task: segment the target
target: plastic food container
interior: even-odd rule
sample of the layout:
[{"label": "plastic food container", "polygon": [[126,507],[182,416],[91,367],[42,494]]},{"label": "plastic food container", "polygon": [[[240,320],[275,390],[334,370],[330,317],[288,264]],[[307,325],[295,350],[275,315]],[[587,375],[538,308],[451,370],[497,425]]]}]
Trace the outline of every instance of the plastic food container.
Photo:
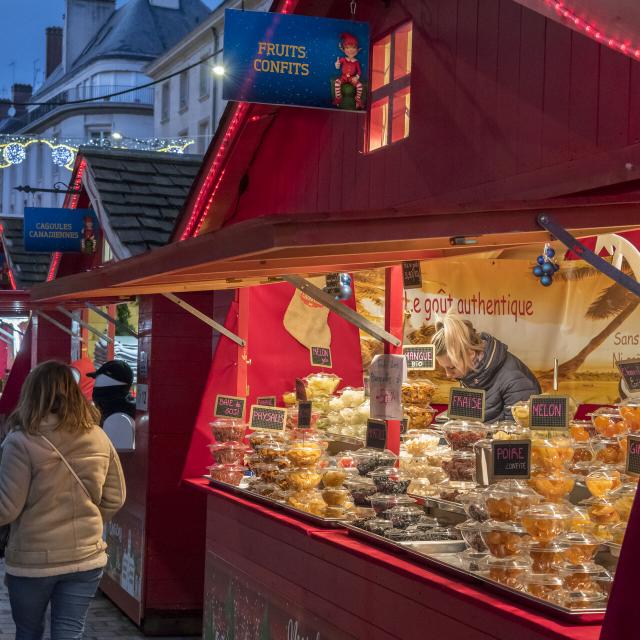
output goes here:
[{"label": "plastic food container", "polygon": [[609,494],[614,490],[621,486],[621,475],[616,469],[606,469],[602,468],[591,472],[585,477],[585,485],[593,497],[603,497]]},{"label": "plastic food container", "polygon": [[443,461],[442,466],[449,479],[453,481],[474,482],[476,475],[476,455],[471,451],[460,450],[454,451],[451,458]]},{"label": "plastic food container", "polygon": [[562,566],[560,570],[560,575],[562,578],[564,589],[568,591],[578,591],[589,592],[598,591],[598,587],[594,581],[595,577],[606,572],[604,568],[591,562],[589,563],[572,564],[568,563]]},{"label": "plastic food container", "polygon": [[295,491],[306,491],[317,488],[320,483],[322,476],[322,470],[316,467],[299,467],[288,470],[288,476],[289,484]]},{"label": "plastic food container", "polygon": [[463,539],[469,547],[469,548],[478,553],[485,552],[487,549],[481,534],[481,523],[473,520],[468,520],[455,526],[455,528],[461,533]]},{"label": "plastic food container", "polygon": [[333,374],[321,373],[313,373],[304,378],[307,396],[307,400],[312,400],[316,397],[321,396],[331,396],[335,392],[341,381],[341,378]]},{"label": "plastic food container", "polygon": [[601,438],[595,441],[594,440],[595,455],[595,459],[605,464],[613,465],[625,462],[626,453],[623,449],[620,442],[617,438]]},{"label": "plastic food container", "polygon": [[440,435],[428,431],[412,430],[408,430],[402,437],[402,439],[406,452],[414,456],[423,456],[428,452],[438,447],[440,440]]},{"label": "plastic food container", "polygon": [[571,564],[582,564],[592,562],[600,547],[600,542],[594,535],[587,533],[578,533],[570,532],[560,538],[560,542],[566,545],[566,549],[563,554],[565,561]]},{"label": "plastic food container", "polygon": [[385,511],[383,515],[386,519],[390,520],[394,528],[405,529],[410,526],[417,524],[424,514],[423,510],[417,506],[413,505],[397,505]]},{"label": "plastic food container", "polygon": [[351,502],[351,494],[347,489],[331,487],[329,488],[325,488],[322,492],[322,496],[325,502],[329,506],[333,506],[342,507]]},{"label": "plastic food container", "polygon": [[605,572],[594,577],[594,581],[599,592],[601,592],[604,597],[608,599],[610,595],[611,590],[613,583],[613,576],[607,572]]},{"label": "plastic food container", "polygon": [[494,581],[514,589],[522,589],[524,578],[530,568],[530,564],[525,560],[521,558],[508,558],[494,557],[487,560],[487,565],[489,578]]},{"label": "plastic food container", "polygon": [[631,510],[638,485],[626,483],[617,489],[610,494],[610,498],[613,502],[614,507],[623,522],[628,522]]},{"label": "plastic food container", "polygon": [[602,407],[590,414],[591,420],[597,433],[606,438],[611,438],[626,432],[627,428],[623,418],[618,409],[609,407]]},{"label": "plastic food container", "polygon": [[341,402],[342,408],[347,407],[354,408],[362,404],[365,400],[365,393],[364,388],[345,387],[338,392],[338,398]]},{"label": "plastic food container", "polygon": [[507,421],[498,421],[489,425],[492,439],[497,440],[513,440],[530,439],[530,430],[521,426],[515,422]]},{"label": "plastic food container", "polygon": [[447,481],[439,485],[440,490],[439,495],[440,499],[445,501],[458,503],[470,492],[476,489],[475,483],[471,482]]},{"label": "plastic food container", "polygon": [[505,480],[494,484],[484,491],[484,499],[487,511],[491,519],[501,521],[517,521],[519,517],[520,512],[534,505],[539,504],[543,498],[539,495],[524,482],[515,480]]},{"label": "plastic food container", "polygon": [[511,406],[511,412],[514,419],[519,426],[529,429],[530,425],[530,406],[528,401],[520,401]]},{"label": "plastic food container", "polygon": [[244,422],[240,420],[228,419],[219,418],[210,423],[211,430],[214,437],[217,442],[241,441],[245,434],[248,425]]},{"label": "plastic food container", "polygon": [[417,501],[409,496],[401,494],[388,494],[390,495],[376,493],[370,497],[370,504],[374,511],[379,516],[390,509],[397,506],[408,506],[415,505]]},{"label": "plastic food container", "polygon": [[427,380],[421,381],[415,381],[407,382],[402,385],[402,405],[428,405],[431,401],[436,388],[434,384]]},{"label": "plastic food container", "polygon": [[[298,418],[299,408],[297,404],[287,409],[286,428],[290,430],[297,429],[298,427]],[[320,412],[316,410],[312,409],[311,414],[310,425],[304,429],[313,429],[316,427],[318,420],[320,416]]]},{"label": "plastic food container", "polygon": [[518,555],[526,541],[526,531],[519,525],[512,523],[490,520],[482,524],[481,531],[482,538],[492,556],[499,558],[504,558]]},{"label": "plastic food container", "polygon": [[450,420],[444,424],[442,428],[445,438],[453,450],[472,450],[475,443],[485,437],[487,433],[487,428],[483,423],[475,421],[457,420]]},{"label": "plastic food container", "polygon": [[363,526],[363,528],[371,533],[381,536],[383,536],[386,530],[393,528],[392,527],[391,521],[380,518],[375,518],[367,521]]},{"label": "plastic food container", "polygon": [[614,505],[613,501],[606,498],[591,498],[582,502],[587,505],[587,511],[592,522],[596,525],[612,525],[620,522],[620,516]]},{"label": "plastic food container", "polygon": [[220,465],[213,465],[208,467],[210,476],[215,480],[238,486],[243,478],[244,477],[245,467],[237,465],[230,465],[222,464]]},{"label": "plastic food container", "polygon": [[278,476],[282,473],[277,464],[268,462],[263,462],[256,465],[255,470],[256,475],[263,481],[267,483],[273,483],[277,481]]},{"label": "plastic food container", "polygon": [[423,455],[419,456],[414,456],[403,454],[401,454],[399,461],[399,468],[409,476],[412,478],[422,478],[427,477],[430,467],[427,457]]},{"label": "plastic food container", "polygon": [[580,507],[571,505],[571,517],[569,525],[569,529],[571,532],[588,533],[593,529],[593,524],[589,516],[588,511],[585,507]]},{"label": "plastic food container", "polygon": [[606,602],[606,598],[601,593],[592,591],[583,592],[579,591],[575,592],[568,592],[561,594],[559,601],[561,605],[569,609],[575,610],[600,608],[604,606]]},{"label": "plastic food container", "polygon": [[565,561],[564,553],[568,547],[561,543],[551,543],[551,544],[536,542],[531,542],[528,546],[529,555],[531,559],[533,572],[543,574],[557,573]]},{"label": "plastic food container", "polygon": [[596,435],[596,431],[595,427],[591,421],[581,420],[573,420],[569,426],[569,434],[576,443],[587,443]]},{"label": "plastic food container", "polygon": [[614,525],[610,528],[611,537],[611,541],[615,544],[622,545],[626,531],[627,526],[627,522],[622,522]]},{"label": "plastic food container", "polygon": [[320,443],[316,441],[302,440],[290,443],[286,450],[285,454],[293,466],[300,467],[312,467],[316,465],[323,454],[323,449]]},{"label": "plastic food container", "polygon": [[529,481],[530,487],[549,501],[553,502],[557,502],[561,501],[571,493],[575,484],[576,476],[566,471],[557,470],[552,472],[540,471],[533,472]]},{"label": "plastic food container", "polygon": [[410,476],[404,472],[393,467],[377,469],[369,474],[375,485],[379,493],[386,494],[402,494],[406,493],[411,480]]},{"label": "plastic food container", "polygon": [[321,494],[318,490],[312,489],[311,490],[291,492],[287,498],[287,504],[297,509],[314,515],[324,517],[326,509],[326,504],[323,499]]},{"label": "plastic food container", "polygon": [[425,429],[429,428],[433,422],[437,411],[430,406],[408,405],[404,405],[404,416],[407,420],[408,429],[414,430]]},{"label": "plastic food container", "polygon": [[572,442],[568,437],[562,436],[557,436],[546,438],[534,438],[532,441],[532,466],[548,472],[557,471],[564,469],[572,462],[574,453]]},{"label": "plastic food container", "polygon": [[409,542],[413,539],[410,531],[393,527],[386,530],[383,536],[394,542],[402,543]]},{"label": "plastic food container", "polygon": [[412,479],[407,492],[408,494],[421,497],[427,497],[439,495],[439,490],[437,485],[432,485],[428,478],[415,478]]},{"label": "plastic food container", "polygon": [[208,445],[209,450],[215,463],[218,464],[233,464],[240,465],[243,463],[245,454],[247,447],[241,443],[233,442],[221,442]]},{"label": "plastic food container", "polygon": [[469,519],[476,522],[481,523],[490,519],[490,516],[486,507],[484,495],[482,491],[472,491],[460,498],[459,502],[462,505]]},{"label": "plastic food container", "polygon": [[574,440],[572,444],[573,446],[573,457],[570,466],[582,462],[589,462],[593,461],[595,457],[595,453],[590,443],[588,442],[579,442]]},{"label": "plastic food container", "polygon": [[452,453],[451,449],[447,446],[439,446],[434,449],[427,452],[426,455],[427,460],[430,465],[436,467],[441,468],[443,460],[447,459],[451,457]]},{"label": "plastic food container", "polygon": [[256,449],[260,446],[276,442],[279,443],[285,443],[288,439],[288,434],[281,431],[275,431],[271,432],[267,431],[255,431],[248,435],[247,438],[253,448]]},{"label": "plastic food container", "polygon": [[626,429],[631,432],[635,432],[640,430],[640,401],[633,399],[627,399],[618,405],[620,414],[624,420]]},{"label": "plastic food container", "polygon": [[350,478],[346,480],[344,485],[351,493],[353,500],[356,505],[369,507],[370,503],[369,498],[377,492],[376,486],[371,479],[358,476],[354,478]]},{"label": "plastic food container", "polygon": [[524,589],[529,595],[546,600],[551,600],[557,597],[562,590],[563,586],[562,580],[557,574],[533,573],[527,573],[522,580],[524,584]]},{"label": "plastic food container", "polygon": [[353,452],[352,455],[358,471],[360,475],[365,476],[369,473],[379,468],[389,467],[393,467],[398,457],[388,449],[382,450],[364,447]]},{"label": "plastic food container", "polygon": [[566,531],[570,520],[570,514],[569,510],[561,505],[551,504],[540,504],[531,507],[520,514],[523,527],[532,538],[537,541],[548,544]]},{"label": "plastic food container", "polygon": [[342,487],[349,475],[349,473],[345,467],[333,466],[324,470],[322,478],[323,485],[326,487]]},{"label": "plastic food container", "polygon": [[264,462],[272,462],[284,456],[286,451],[286,445],[277,441],[272,441],[270,442],[265,442],[262,444],[255,447],[256,455]]}]

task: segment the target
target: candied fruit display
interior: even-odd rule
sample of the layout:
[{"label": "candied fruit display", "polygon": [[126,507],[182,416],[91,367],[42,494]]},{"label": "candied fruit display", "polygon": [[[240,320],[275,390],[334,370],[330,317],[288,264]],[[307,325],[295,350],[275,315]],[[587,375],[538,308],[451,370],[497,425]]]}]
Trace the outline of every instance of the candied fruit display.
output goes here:
[{"label": "candied fruit display", "polygon": [[404,408],[404,416],[407,420],[407,428],[413,430],[423,430],[429,428],[433,422],[436,414],[436,410],[429,406],[405,405]]},{"label": "candied fruit display", "polygon": [[326,508],[326,504],[322,497],[321,493],[318,490],[313,489],[309,490],[292,492],[287,498],[287,504],[302,511],[321,517],[325,515]]},{"label": "candied fruit display", "polygon": [[396,464],[397,456],[389,450],[380,450],[373,448],[369,448],[365,447],[352,452],[352,456],[354,460],[357,469],[360,475],[365,476],[369,473],[379,468],[392,467]]},{"label": "candied fruit display", "polygon": [[522,588],[525,577],[530,568],[530,564],[525,560],[521,558],[512,558],[492,557],[487,562],[488,574],[490,579],[511,588],[516,589]]},{"label": "candied fruit display", "polygon": [[499,558],[515,556],[519,554],[523,545],[526,541],[526,531],[521,527],[511,523],[490,520],[482,524],[481,531],[482,538],[492,556]]},{"label": "candied fruit display", "polygon": [[317,468],[307,467],[300,467],[298,468],[293,468],[288,471],[288,478],[290,486],[297,491],[302,491],[314,489],[319,485],[322,477],[321,470]]},{"label": "candied fruit display", "polygon": [[516,480],[505,480],[497,483],[488,488],[484,493],[484,498],[487,511],[491,519],[501,521],[517,521],[521,511],[541,502],[542,497],[524,483]]},{"label": "candied fruit display", "polygon": [[349,490],[335,487],[324,488],[322,492],[322,496],[325,502],[329,506],[334,506],[343,507],[351,502],[351,496]]},{"label": "candied fruit display", "polygon": [[530,426],[530,406],[528,401],[520,401],[511,406],[511,412],[513,417],[517,424],[523,427],[528,429]]},{"label": "candied fruit display", "polygon": [[394,528],[401,529],[405,529],[412,525],[417,524],[420,520],[424,513],[422,509],[414,505],[398,505],[389,509],[383,513],[383,518],[390,520]]},{"label": "candied fruit display", "polygon": [[234,485],[238,486],[244,476],[245,469],[243,466],[228,464],[220,464],[208,467],[209,473],[212,479]]},{"label": "candied fruit display", "polygon": [[402,494],[392,494],[388,495],[376,493],[369,498],[371,506],[377,515],[379,516],[388,510],[396,506],[408,506],[415,505],[417,501],[412,497]]},{"label": "candied fruit display", "polygon": [[454,451],[452,457],[443,461],[442,466],[450,481],[457,481],[474,482],[476,469],[476,457],[473,452],[461,450],[463,451]]},{"label": "candied fruit display", "polygon": [[560,538],[560,543],[566,545],[566,549],[563,554],[565,561],[571,564],[584,564],[592,561],[600,547],[600,541],[593,535],[586,533],[568,533]]},{"label": "candied fruit display", "polygon": [[640,402],[636,399],[627,399],[619,405],[619,412],[623,419],[627,430],[631,432],[635,432],[640,430]]},{"label": "candied fruit display", "polygon": [[593,591],[597,591],[597,586],[593,580],[597,575],[605,573],[605,570],[600,566],[592,562],[575,564],[567,563],[561,567],[560,572],[562,579],[564,589],[568,591],[582,591],[586,592]]},{"label": "candied fruit display", "polygon": [[576,476],[567,472],[558,470],[550,473],[543,471],[536,471],[532,472],[529,482],[530,486],[539,494],[551,502],[557,502],[567,497],[572,491],[574,487]]},{"label": "candied fruit display", "polygon": [[593,497],[603,497],[610,493],[621,485],[621,476],[618,470],[597,469],[585,477],[585,485]]},{"label": "candied fruit display", "polygon": [[242,440],[245,434],[248,425],[244,422],[240,420],[219,418],[210,423],[211,430],[214,437],[217,442],[229,442],[233,441],[238,442]]},{"label": "candied fruit display", "polygon": [[611,438],[626,432],[627,430],[623,417],[617,409],[606,407],[602,407],[591,414],[591,419],[595,429],[600,436],[607,438]]},{"label": "candied fruit display", "polygon": [[349,475],[347,470],[342,467],[329,467],[323,472],[322,480],[325,487],[341,487]]},{"label": "candied fruit display", "polygon": [[545,573],[543,574],[557,573],[565,561],[564,554],[567,547],[563,544],[555,542],[550,544],[537,542],[531,542],[528,546],[528,551],[532,566],[533,573]]},{"label": "candied fruit display", "polygon": [[620,520],[620,516],[614,506],[613,502],[604,498],[592,498],[585,501],[590,518],[595,525],[610,525],[617,524]]},{"label": "candied fruit display", "polygon": [[562,436],[556,436],[548,438],[536,438],[532,439],[532,454],[531,461],[532,465],[547,472],[551,472],[561,470],[568,466],[573,459],[574,451],[572,442],[569,438]]},{"label": "candied fruit display", "polygon": [[565,532],[568,526],[570,519],[570,513],[568,509],[560,505],[550,504],[540,504],[531,507],[521,513],[521,519],[522,525],[527,532],[534,540],[544,543],[549,543]]},{"label": "candied fruit display", "polygon": [[335,392],[341,381],[341,378],[333,374],[321,373],[313,373],[304,378],[304,381],[306,389],[307,399],[312,400],[317,397],[321,396],[325,397],[330,396]]},{"label": "candied fruit display", "polygon": [[[596,452],[595,459],[605,464],[609,464],[613,465],[625,462],[626,453],[620,440],[616,438],[601,438],[593,443]],[[626,439],[622,440],[626,443]]]},{"label": "candied fruit display", "polygon": [[627,483],[615,490],[610,496],[614,507],[623,522],[627,522],[629,519],[637,488],[637,484]]},{"label": "candied fruit display", "polygon": [[415,380],[408,382],[402,384],[402,405],[427,405],[430,403],[437,386],[427,380]]},{"label": "candied fruit display", "polygon": [[575,610],[590,609],[603,606],[606,601],[605,597],[599,592],[595,591],[579,591],[573,592],[564,592],[560,594],[558,601],[561,605],[569,609]]},{"label": "candied fruit display", "polygon": [[440,437],[439,435],[428,431],[412,430],[408,430],[402,437],[404,448],[409,455],[416,456],[423,456],[429,451],[434,449],[439,446]]},{"label": "candied fruit display", "polygon": [[246,445],[236,442],[221,442],[208,445],[209,450],[215,463],[220,464],[231,464],[242,465],[247,449]]},{"label": "candied fruit display", "polygon": [[411,480],[410,476],[401,470],[393,467],[377,469],[369,474],[375,485],[379,493],[386,494],[402,494],[406,493]]},{"label": "candied fruit display", "polygon": [[581,421],[575,420],[569,424],[569,434],[576,443],[588,443],[595,434],[596,432],[594,425],[591,421],[579,420]]},{"label": "candied fruit display", "polygon": [[323,449],[319,443],[315,441],[299,440],[300,441],[291,442],[287,448],[285,454],[293,466],[300,467],[311,467],[316,465],[320,459],[323,453]]},{"label": "candied fruit display", "polygon": [[562,591],[563,585],[562,579],[556,574],[535,573],[527,573],[522,580],[524,584],[524,590],[531,595],[546,600],[552,600],[556,598],[558,594]]},{"label": "candied fruit display", "polygon": [[485,438],[488,429],[483,423],[475,421],[457,420],[450,420],[444,424],[442,428],[445,438],[453,450],[472,450],[475,443],[480,440]]},{"label": "candied fruit display", "polygon": [[474,520],[468,520],[455,526],[456,528],[461,534],[463,539],[469,547],[469,548],[478,553],[485,552],[487,548],[483,540],[481,532],[481,523]]}]

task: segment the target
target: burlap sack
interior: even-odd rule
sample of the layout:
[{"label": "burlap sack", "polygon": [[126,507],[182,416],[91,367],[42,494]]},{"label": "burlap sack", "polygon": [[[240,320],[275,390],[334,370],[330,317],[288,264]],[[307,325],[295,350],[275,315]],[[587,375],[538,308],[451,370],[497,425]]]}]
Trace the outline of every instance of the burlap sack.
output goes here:
[{"label": "burlap sack", "polygon": [[[330,347],[331,341],[331,332],[327,322],[329,310],[296,288],[285,314],[283,322],[286,330],[300,343],[307,348],[315,347]],[[310,281],[318,287],[324,287],[324,278],[317,278]]]}]

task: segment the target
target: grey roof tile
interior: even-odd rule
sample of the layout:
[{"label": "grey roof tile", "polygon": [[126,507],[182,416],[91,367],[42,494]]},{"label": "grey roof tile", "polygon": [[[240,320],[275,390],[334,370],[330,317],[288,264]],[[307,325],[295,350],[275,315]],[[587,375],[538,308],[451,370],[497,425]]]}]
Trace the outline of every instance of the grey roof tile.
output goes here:
[{"label": "grey roof tile", "polygon": [[32,285],[46,280],[51,260],[51,253],[28,253],[24,251],[23,236],[23,218],[13,217],[1,217],[0,222],[3,228],[3,243],[19,289],[29,289]]}]

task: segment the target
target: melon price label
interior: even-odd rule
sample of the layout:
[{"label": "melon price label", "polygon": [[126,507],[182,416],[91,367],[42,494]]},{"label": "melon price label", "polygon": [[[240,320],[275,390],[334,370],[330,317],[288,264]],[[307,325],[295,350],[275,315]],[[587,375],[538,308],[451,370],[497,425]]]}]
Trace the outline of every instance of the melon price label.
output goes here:
[{"label": "melon price label", "polygon": [[569,398],[564,396],[538,395],[530,397],[530,428],[535,429],[567,429],[569,421]]},{"label": "melon price label", "polygon": [[407,361],[407,368],[411,370],[426,370],[430,371],[435,370],[435,349],[433,345],[412,345],[410,346],[403,346],[403,354]]},{"label": "melon price label", "polygon": [[491,445],[491,475],[493,480],[510,479],[529,479],[531,471],[531,440],[505,440],[503,441],[493,441]]},{"label": "melon price label", "polygon": [[215,417],[228,418],[243,419],[245,408],[245,398],[223,395],[217,395],[215,400],[214,413]]},{"label": "melon price label", "polygon": [[311,365],[314,366],[328,368],[332,368],[332,358],[331,351],[329,347],[313,347],[313,345],[310,349],[310,355]]},{"label": "melon price label", "polygon": [[286,422],[287,410],[283,408],[257,405],[253,405],[251,409],[249,426],[252,430],[281,431],[285,429]]},{"label": "melon price label", "polygon": [[485,394],[484,390],[478,390],[459,387],[455,387],[450,390],[449,404],[447,412],[449,419],[468,419],[480,421],[484,421],[485,407]]}]

